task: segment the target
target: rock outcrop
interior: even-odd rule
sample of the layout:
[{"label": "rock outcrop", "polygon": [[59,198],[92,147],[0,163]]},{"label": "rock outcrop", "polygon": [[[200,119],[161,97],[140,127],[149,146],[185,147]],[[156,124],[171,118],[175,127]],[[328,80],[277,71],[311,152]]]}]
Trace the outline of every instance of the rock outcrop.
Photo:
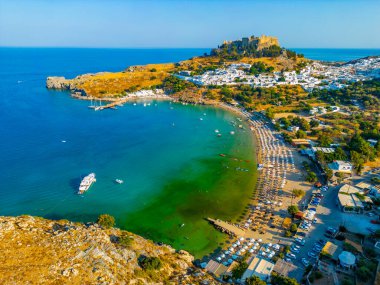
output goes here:
[{"label": "rock outcrop", "polygon": [[64,77],[47,77],[46,83],[46,87],[49,89],[59,89],[66,90],[71,89],[71,84],[70,80],[69,80]]},{"label": "rock outcrop", "polygon": [[[65,220],[55,221],[29,216],[22,216],[18,217],[0,217],[0,274],[0,284],[165,284],[218,284],[210,276],[193,266],[193,258],[189,253],[182,251],[177,252],[169,246],[165,245],[160,246],[139,236],[116,228],[104,229],[96,224],[85,224],[70,222]],[[162,263],[161,269],[146,271],[139,266],[140,257],[158,257]],[[127,246],[120,243],[120,237],[127,235],[131,241]]]}]

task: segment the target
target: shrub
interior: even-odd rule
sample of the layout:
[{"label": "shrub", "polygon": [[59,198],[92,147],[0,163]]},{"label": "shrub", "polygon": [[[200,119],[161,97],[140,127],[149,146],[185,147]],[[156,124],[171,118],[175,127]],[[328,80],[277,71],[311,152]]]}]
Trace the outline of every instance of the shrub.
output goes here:
[{"label": "shrub", "polygon": [[289,209],[287,209],[289,214],[293,216],[298,212],[299,212],[299,210],[297,206],[296,205],[292,205],[287,208]]},{"label": "shrub", "polygon": [[115,224],[115,218],[112,216],[107,214],[103,214],[98,217],[97,222],[99,225],[105,228],[110,228],[114,226]]},{"label": "shrub", "polygon": [[253,276],[251,277],[246,279],[245,284],[248,285],[266,285],[266,282],[262,280],[257,276]]},{"label": "shrub", "polygon": [[296,232],[298,228],[297,224],[293,223],[290,228],[290,231],[294,233]]},{"label": "shrub", "polygon": [[357,276],[360,280],[365,282],[369,280],[371,277],[371,272],[367,267],[363,266],[361,266],[356,272]]},{"label": "shrub", "polygon": [[232,269],[232,277],[236,279],[242,278],[241,277],[248,267],[248,265],[245,261],[241,262]]},{"label": "shrub", "polygon": [[316,271],[315,274],[315,278],[317,279],[321,279],[323,276],[322,272],[318,271]]},{"label": "shrub", "polygon": [[129,247],[132,244],[133,238],[128,235],[128,234],[124,232],[120,235],[119,240],[119,244],[125,247]]},{"label": "shrub", "polygon": [[160,259],[157,257],[147,257],[145,256],[140,258],[139,263],[140,267],[144,269],[145,270],[158,270],[162,267],[162,263]]},{"label": "shrub", "polygon": [[318,178],[315,172],[310,171],[307,176],[306,179],[308,182],[314,182],[318,181]]},{"label": "shrub", "polygon": [[305,191],[298,189],[294,189],[292,192],[292,194],[296,197],[303,197],[305,195]]}]

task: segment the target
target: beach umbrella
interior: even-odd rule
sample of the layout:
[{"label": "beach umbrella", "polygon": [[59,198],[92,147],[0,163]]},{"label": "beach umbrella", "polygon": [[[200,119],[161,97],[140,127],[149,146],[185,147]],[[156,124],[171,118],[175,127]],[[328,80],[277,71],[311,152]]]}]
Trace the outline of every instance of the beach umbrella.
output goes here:
[{"label": "beach umbrella", "polygon": [[261,243],[262,241],[261,237],[259,240],[258,238],[258,242]]},{"label": "beach umbrella", "polygon": [[244,241],[244,238],[242,237],[240,237],[240,241]]}]

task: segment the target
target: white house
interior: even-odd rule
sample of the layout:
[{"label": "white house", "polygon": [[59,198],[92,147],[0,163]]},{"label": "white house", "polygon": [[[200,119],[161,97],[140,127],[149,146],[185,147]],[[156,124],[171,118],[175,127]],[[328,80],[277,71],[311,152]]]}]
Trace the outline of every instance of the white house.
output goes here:
[{"label": "white house", "polygon": [[332,171],[337,172],[352,173],[353,167],[353,165],[349,162],[347,162],[339,160],[336,160],[329,164],[328,165],[328,166]]},{"label": "white house", "polygon": [[297,132],[299,129],[299,127],[297,126],[290,126],[286,129],[290,132]]}]

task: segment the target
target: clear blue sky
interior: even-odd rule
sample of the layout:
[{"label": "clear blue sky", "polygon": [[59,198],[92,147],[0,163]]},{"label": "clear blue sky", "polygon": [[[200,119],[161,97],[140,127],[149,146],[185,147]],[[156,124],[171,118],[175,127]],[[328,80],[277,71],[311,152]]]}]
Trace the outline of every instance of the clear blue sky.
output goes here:
[{"label": "clear blue sky", "polygon": [[243,36],[264,34],[277,36],[284,47],[365,48],[380,48],[380,0],[236,0],[149,0],[102,0],[0,0],[0,46],[43,46],[66,47],[213,47],[226,39],[237,39]]}]

